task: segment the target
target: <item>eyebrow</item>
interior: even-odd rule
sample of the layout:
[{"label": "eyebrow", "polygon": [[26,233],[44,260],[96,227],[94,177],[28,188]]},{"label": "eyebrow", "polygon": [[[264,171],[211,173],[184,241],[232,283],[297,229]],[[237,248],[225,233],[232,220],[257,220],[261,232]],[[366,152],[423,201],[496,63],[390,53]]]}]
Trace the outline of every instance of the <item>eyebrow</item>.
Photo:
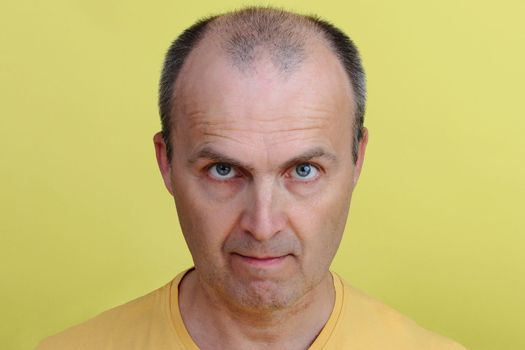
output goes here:
[{"label": "eyebrow", "polygon": [[[255,169],[251,166],[233,158],[223,154],[209,146],[205,146],[193,155],[188,161],[191,165],[201,159],[206,159],[221,163],[225,163],[253,172]],[[282,169],[286,169],[295,164],[304,163],[316,158],[324,158],[333,163],[337,163],[337,157],[333,154],[320,147],[315,147],[315,148],[308,150],[301,154],[283,163],[280,167]]]}]

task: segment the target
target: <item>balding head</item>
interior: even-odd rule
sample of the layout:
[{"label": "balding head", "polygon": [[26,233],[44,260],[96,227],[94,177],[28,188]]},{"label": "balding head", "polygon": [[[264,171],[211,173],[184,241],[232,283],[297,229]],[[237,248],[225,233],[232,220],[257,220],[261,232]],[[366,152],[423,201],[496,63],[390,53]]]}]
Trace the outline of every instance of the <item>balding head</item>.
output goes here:
[{"label": "balding head", "polygon": [[321,42],[331,50],[342,65],[346,73],[353,92],[354,117],[353,128],[353,159],[357,161],[359,142],[362,136],[366,93],[364,73],[356,47],[344,33],[327,22],[311,16],[304,16],[276,9],[275,8],[248,8],[201,20],[183,32],[172,44],[166,55],[160,83],[159,104],[162,126],[162,131],[167,150],[168,160],[172,159],[171,138],[173,123],[177,117],[174,112],[177,101],[178,78],[189,57],[201,50],[212,50],[228,58],[229,62],[240,71],[248,74],[256,68],[259,61],[270,60],[275,68],[285,76],[293,73],[312,52],[313,48]]},{"label": "balding head", "polygon": [[267,9],[251,8],[243,11],[231,13],[218,18],[209,25],[208,37],[213,37],[230,58],[235,66],[242,70],[246,70],[252,67],[259,59],[269,58],[275,67],[283,73],[293,71],[305,58],[307,54],[306,44],[310,37],[319,35],[314,29],[312,23],[302,16],[286,12]]}]

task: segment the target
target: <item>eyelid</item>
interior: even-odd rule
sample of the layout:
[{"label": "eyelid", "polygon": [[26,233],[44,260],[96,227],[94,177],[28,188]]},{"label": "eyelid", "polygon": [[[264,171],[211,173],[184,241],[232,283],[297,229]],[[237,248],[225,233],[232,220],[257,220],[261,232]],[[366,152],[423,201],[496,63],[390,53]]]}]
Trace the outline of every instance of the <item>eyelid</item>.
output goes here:
[{"label": "eyelid", "polygon": [[[225,161],[214,161],[204,166],[203,170],[209,178],[215,181],[222,182],[226,182],[234,180],[242,176],[250,176],[250,174],[238,166]],[[301,161],[292,165],[286,170],[284,172],[284,176],[289,178],[293,178],[296,182],[305,183],[312,182],[318,179],[321,173],[324,173],[324,168],[320,165],[311,161]],[[314,178],[302,180],[300,177],[291,176],[291,172],[295,170],[298,165],[308,164],[318,172]],[[230,166],[235,175],[230,178],[218,179],[220,178],[212,177],[209,173],[211,168],[220,164],[222,164]]]},{"label": "eyelid", "polygon": [[[308,183],[316,181],[320,176],[320,172],[321,174],[323,172],[323,168],[321,166],[310,161],[302,161],[297,163],[290,167],[287,171],[287,175],[288,177],[293,178],[294,181],[302,183]],[[311,178],[305,178],[301,179],[301,177],[294,176],[290,173],[293,171],[300,165],[305,165],[305,164],[310,166],[317,171],[317,174]]]},{"label": "eyelid", "polygon": [[[244,175],[244,171],[237,166],[233,164],[227,162],[221,161],[214,161],[203,168],[206,174],[206,176],[210,178],[211,180],[223,183],[231,181],[233,181],[239,177]],[[223,177],[225,178],[211,176],[210,173],[211,169],[215,166],[220,165],[220,164],[230,166],[233,173],[234,174],[230,177]]]}]

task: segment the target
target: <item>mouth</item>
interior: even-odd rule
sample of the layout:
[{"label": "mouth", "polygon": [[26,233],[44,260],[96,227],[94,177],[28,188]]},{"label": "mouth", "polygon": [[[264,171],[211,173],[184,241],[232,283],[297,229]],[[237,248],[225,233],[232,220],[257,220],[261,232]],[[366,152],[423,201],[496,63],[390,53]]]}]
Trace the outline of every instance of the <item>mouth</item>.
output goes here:
[{"label": "mouth", "polygon": [[256,267],[269,267],[276,266],[284,262],[285,259],[290,256],[289,254],[280,256],[250,256],[234,253],[233,252],[233,257],[239,260],[243,263]]}]

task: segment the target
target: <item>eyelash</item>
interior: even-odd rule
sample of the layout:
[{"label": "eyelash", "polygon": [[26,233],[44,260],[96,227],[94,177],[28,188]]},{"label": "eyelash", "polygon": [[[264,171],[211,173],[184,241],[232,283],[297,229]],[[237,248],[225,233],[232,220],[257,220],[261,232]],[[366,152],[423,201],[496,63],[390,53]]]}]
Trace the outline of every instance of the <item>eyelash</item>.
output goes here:
[{"label": "eyelash", "polygon": [[[233,165],[227,163],[221,162],[216,162],[210,164],[204,168],[205,173],[210,180],[220,183],[228,183],[237,181],[239,177],[248,176],[246,172],[239,168]],[[220,180],[213,177],[209,175],[211,168],[219,164],[223,164],[231,166],[232,168],[237,174],[231,178],[227,179]],[[319,175],[312,179],[313,180],[305,181],[299,180],[291,175],[290,172],[294,170],[298,165],[307,164],[311,166],[316,169],[319,173],[323,173],[324,169],[320,166],[314,163],[308,162],[301,162],[303,163],[298,163],[294,165],[287,169],[284,173],[286,178],[290,179],[296,183],[313,183],[318,179]]]},{"label": "eyelash", "polygon": [[[208,165],[204,168],[207,177],[212,181],[214,181],[220,183],[226,183],[235,182],[239,177],[244,176],[244,172],[235,166],[224,162],[216,162]],[[219,165],[222,164],[230,166],[237,174],[231,178],[225,179],[220,180],[213,177],[210,174],[211,169],[215,166]]]}]

